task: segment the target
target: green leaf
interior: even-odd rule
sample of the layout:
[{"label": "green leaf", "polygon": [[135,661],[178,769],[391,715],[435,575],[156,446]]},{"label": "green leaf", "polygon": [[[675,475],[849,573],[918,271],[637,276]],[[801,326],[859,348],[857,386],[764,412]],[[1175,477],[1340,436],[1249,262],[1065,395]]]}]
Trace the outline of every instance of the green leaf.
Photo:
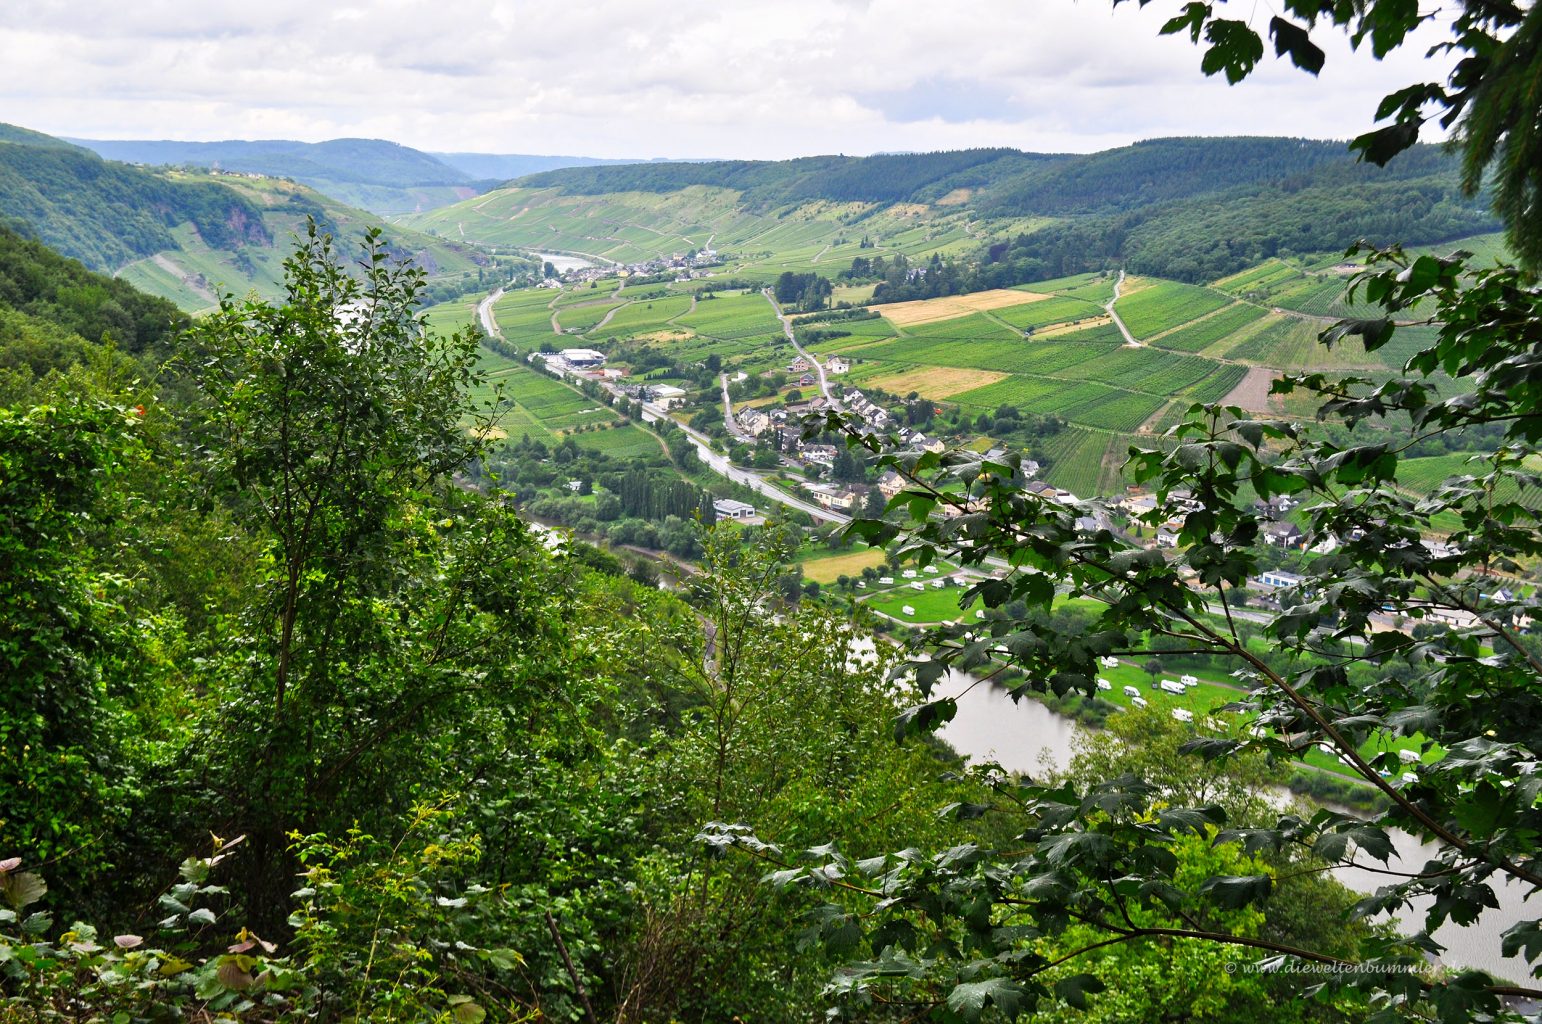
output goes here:
[{"label": "green leaf", "polygon": [[975,982],[969,982],[956,985],[947,997],[947,1007],[968,1022],[978,1021],[987,1005],[994,1006],[1008,1019],[1013,1018],[1024,1001],[1025,993],[1020,986],[1008,979],[997,977]]},{"label": "green leaf", "polygon": [[1088,1009],[1087,994],[1102,992],[1107,987],[1100,979],[1090,974],[1078,974],[1061,980],[1055,983],[1054,992],[1057,997],[1076,1009],[1084,1010]]},{"label": "green leaf", "polygon": [[1267,875],[1246,876],[1214,876],[1205,880],[1199,887],[1200,892],[1209,896],[1221,906],[1227,909],[1237,909],[1266,898],[1272,890],[1272,879]]},{"label": "green leaf", "polygon": [[902,742],[909,737],[934,731],[953,719],[957,712],[957,702],[951,698],[943,698],[936,701],[914,706],[903,711],[895,718],[894,735],[897,742]]},{"label": "green leaf", "polygon": [[1325,53],[1311,41],[1307,30],[1289,20],[1276,16],[1270,21],[1270,33],[1273,38],[1277,57],[1289,54],[1294,65],[1314,75],[1318,74],[1324,65]]}]

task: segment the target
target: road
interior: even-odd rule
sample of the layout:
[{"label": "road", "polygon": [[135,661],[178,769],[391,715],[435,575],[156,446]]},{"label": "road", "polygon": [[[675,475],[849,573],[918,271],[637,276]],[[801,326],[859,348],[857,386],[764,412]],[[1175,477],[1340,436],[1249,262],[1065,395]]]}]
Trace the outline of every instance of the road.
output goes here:
[{"label": "road", "polygon": [[796,350],[816,371],[819,389],[824,398],[834,407],[838,407],[834,397],[831,393],[824,368],[817,360],[798,343],[791,321],[779,308],[770,289],[766,288],[762,292],[779,320],[786,336]]},{"label": "road", "polygon": [[485,332],[488,336],[502,339],[503,335],[493,314],[493,305],[504,295],[504,290],[499,288],[480,301],[477,307],[477,314]]},{"label": "road", "polygon": [[729,393],[729,383],[727,373],[721,373],[720,379],[725,427],[731,436],[743,440],[752,440],[749,436],[739,427],[734,418],[732,402]]},{"label": "road", "polygon": [[1104,307],[1124,337],[1128,346],[1133,347],[1142,347],[1140,342],[1135,339],[1124,323],[1115,309],[1115,305],[1120,296],[1120,290],[1125,278],[1125,273],[1122,267],[1113,288],[1113,297]]},{"label": "road", "polygon": [[[849,517],[795,497],[771,485],[759,474],[731,464],[727,457],[713,450],[706,436],[684,424],[671,421],[686,434],[696,448],[701,461],[718,474],[777,502],[807,513],[821,520],[850,523]],[[667,411],[650,403],[642,403],[644,421],[651,422],[668,419]]]}]

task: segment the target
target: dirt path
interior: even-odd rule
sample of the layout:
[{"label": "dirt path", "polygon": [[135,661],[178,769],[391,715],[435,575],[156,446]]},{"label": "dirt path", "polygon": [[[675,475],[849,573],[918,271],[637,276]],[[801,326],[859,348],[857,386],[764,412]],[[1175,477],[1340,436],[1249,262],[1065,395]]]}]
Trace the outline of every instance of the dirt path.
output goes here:
[{"label": "dirt path", "polygon": [[[599,322],[586,333],[591,335],[607,325],[616,313],[632,303],[623,303],[607,312],[600,322]],[[619,286],[616,293],[619,294]]]},{"label": "dirt path", "polygon": [[1131,347],[1144,347],[1133,336],[1124,323],[1115,309],[1115,305],[1120,296],[1121,287],[1125,278],[1125,273],[1122,267],[1119,276],[1114,283],[1113,290],[1113,296],[1104,308],[1120,331],[1126,340],[1126,344]]},{"label": "dirt path", "polygon": [[1267,413],[1271,411],[1269,397],[1271,384],[1276,371],[1266,367],[1255,366],[1250,367],[1246,375],[1220,402],[1224,405],[1234,405],[1254,413]]}]

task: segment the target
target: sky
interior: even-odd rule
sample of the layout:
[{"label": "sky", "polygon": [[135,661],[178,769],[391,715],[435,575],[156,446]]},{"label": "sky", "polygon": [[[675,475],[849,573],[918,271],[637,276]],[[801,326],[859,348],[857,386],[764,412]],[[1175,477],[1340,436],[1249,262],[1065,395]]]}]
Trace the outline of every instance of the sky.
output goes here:
[{"label": "sky", "polygon": [[[229,0],[10,0],[0,41],[0,120],[54,134],[81,138],[178,140],[384,138],[425,150],[637,158],[761,158],[1008,146],[1033,151],[1088,152],[1161,136],[1245,134],[1348,138],[1370,128],[1378,98],[1404,84],[1444,78],[1445,68],[1425,61],[1423,46],[1406,46],[1380,64],[1332,36],[1327,66],[1316,80],[1270,55],[1251,79],[1234,88],[1199,72],[1200,51],[1183,37],[1158,37],[1160,24],[1179,10],[1178,0],[1111,7],[1109,0],[761,0],[584,0],[580,2]],[[1267,27],[1270,0],[1241,0],[1231,14]]]}]

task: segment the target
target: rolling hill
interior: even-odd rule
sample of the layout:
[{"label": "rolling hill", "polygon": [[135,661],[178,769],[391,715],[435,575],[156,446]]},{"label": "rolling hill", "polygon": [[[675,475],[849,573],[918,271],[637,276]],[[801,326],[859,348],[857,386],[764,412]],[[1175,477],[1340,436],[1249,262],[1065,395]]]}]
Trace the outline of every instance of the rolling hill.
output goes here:
[{"label": "rolling hill", "polygon": [[478,195],[502,179],[489,175],[484,181],[427,153],[391,142],[366,139],[338,139],[313,144],[289,140],[196,142],[70,139],[107,159],[149,166],[212,168],[290,178],[347,204],[380,213],[396,213],[437,206]]},{"label": "rolling hill", "polygon": [[[910,253],[947,250],[983,271],[975,278],[959,274],[958,290],[997,287],[1125,264],[1142,273],[1199,283],[1237,272],[1271,257],[1342,249],[1360,238],[1428,245],[1496,229],[1484,199],[1462,196],[1456,163],[1436,146],[1415,147],[1383,169],[1354,162],[1342,143],[1278,138],[1159,139],[1088,155],[1035,154],[1006,149],[856,157],[822,156],[783,161],[731,161],[566,168],[530,175],[476,199],[406,219],[408,223],[451,237],[589,253],[625,262],[646,252],[674,251],[712,237],[718,250],[764,251],[788,235],[787,223],[810,225],[795,240],[835,262],[844,243],[866,237],[879,248]],[[918,228],[930,243],[950,234],[962,246],[885,244]]]},{"label": "rolling hill", "polygon": [[[103,159],[94,153],[52,137],[7,126],[0,134],[0,218],[10,227],[84,263],[88,268],[113,274],[189,310],[208,308],[223,291],[276,293],[289,240],[311,217],[346,243],[382,222],[378,217],[336,201],[301,184],[279,178],[180,171],[158,172]],[[415,259],[432,278],[467,274],[488,263],[488,258],[470,247],[425,236],[410,229],[393,227],[389,234],[398,251]]]}]

